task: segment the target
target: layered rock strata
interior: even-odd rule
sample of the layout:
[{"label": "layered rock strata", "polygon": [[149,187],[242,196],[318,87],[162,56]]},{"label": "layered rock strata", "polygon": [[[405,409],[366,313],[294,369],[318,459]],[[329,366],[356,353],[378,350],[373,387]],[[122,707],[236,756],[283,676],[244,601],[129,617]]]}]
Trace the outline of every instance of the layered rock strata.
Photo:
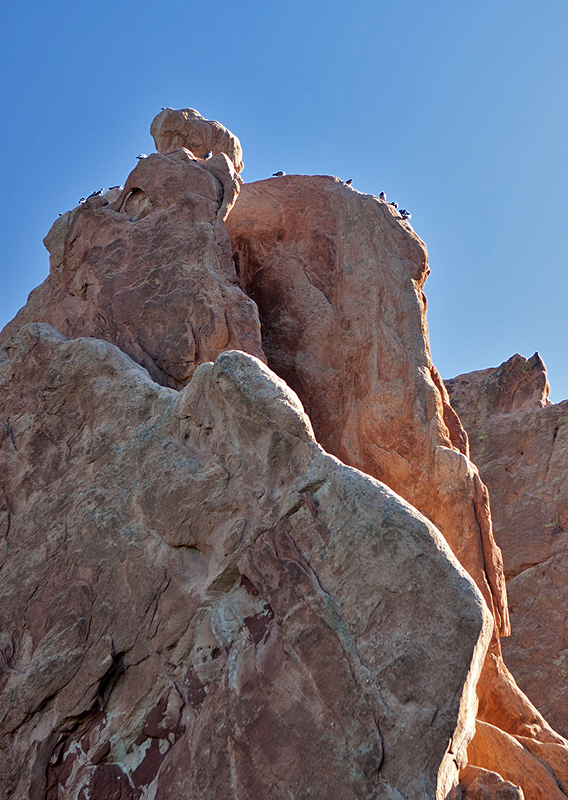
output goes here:
[{"label": "layered rock strata", "polygon": [[0,355],[2,478],[6,496],[0,612],[2,636],[2,713],[0,729],[2,795],[17,800],[32,798],[246,798],[444,798],[454,784],[473,730],[474,692],[492,624],[480,594],[432,524],[383,485],[327,455],[315,441],[309,420],[295,394],[258,359],[233,350],[198,368],[183,393],[161,387],[117,348],[101,340],[81,338],[69,341],[46,324],[30,324],[13,337]]},{"label": "layered rock strata", "polygon": [[528,360],[517,354],[499,367],[461,375],[446,383],[470,437],[472,456],[490,490],[496,537],[503,552],[513,626],[511,637],[502,643],[506,659],[520,686],[559,732],[568,737],[568,547],[568,400],[555,405],[549,402],[546,370],[540,357],[536,354]]}]

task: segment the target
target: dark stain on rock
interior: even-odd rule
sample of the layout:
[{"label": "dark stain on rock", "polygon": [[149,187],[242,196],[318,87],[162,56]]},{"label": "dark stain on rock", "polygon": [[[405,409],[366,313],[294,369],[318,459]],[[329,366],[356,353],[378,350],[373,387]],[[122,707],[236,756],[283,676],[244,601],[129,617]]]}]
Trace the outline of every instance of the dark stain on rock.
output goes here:
[{"label": "dark stain on rock", "polygon": [[150,711],[146,719],[142,734],[147,737],[160,738],[164,738],[164,728],[160,727],[166,715],[167,704],[167,700],[165,699],[161,702]]},{"label": "dark stain on rock", "polygon": [[87,800],[133,800],[133,792],[127,777],[118,764],[108,764],[97,767],[90,780],[87,793],[82,790],[81,794]]},{"label": "dark stain on rock", "polygon": [[206,695],[205,689],[195,670],[192,666],[189,666],[186,673],[184,681],[184,688],[187,701],[194,709],[198,709],[205,699]]},{"label": "dark stain on rock", "polygon": [[259,596],[260,592],[255,586],[249,578],[244,575],[241,575],[241,580],[240,585],[245,588],[248,594],[255,596]]},{"label": "dark stain on rock", "polygon": [[271,623],[274,618],[274,614],[273,610],[269,604],[265,604],[264,610],[258,614],[245,618],[244,622],[253,640],[255,645],[258,645],[264,638],[269,628]]},{"label": "dark stain on rock", "polygon": [[159,739],[152,739],[150,746],[148,748],[142,761],[139,765],[131,774],[131,780],[135,789],[145,787],[152,782],[158,771],[165,756],[167,751],[160,752]]}]

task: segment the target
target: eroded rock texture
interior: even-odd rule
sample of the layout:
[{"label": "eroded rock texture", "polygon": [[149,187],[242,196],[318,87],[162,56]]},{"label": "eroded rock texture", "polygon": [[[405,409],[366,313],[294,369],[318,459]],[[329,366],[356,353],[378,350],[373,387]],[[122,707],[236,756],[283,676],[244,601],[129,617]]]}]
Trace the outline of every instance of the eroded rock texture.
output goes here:
[{"label": "eroded rock texture", "polygon": [[327,455],[313,439],[310,423],[294,393],[256,358],[230,351],[199,367],[183,393],[161,387],[116,347],[94,338],[68,341],[48,325],[23,327],[2,352],[1,478],[6,497],[1,595],[2,715],[0,730],[2,795],[15,800],[101,798],[329,798],[446,797],[473,731],[474,689],[492,626],[482,598],[433,525],[381,484]]},{"label": "eroded rock texture", "polygon": [[[527,800],[539,797],[541,773],[566,796],[568,749],[516,685],[504,664],[497,635],[510,629],[501,555],[494,541],[488,493],[468,455],[468,439],[429,354],[423,288],[428,271],[425,247],[395,209],[332,178],[293,176],[241,186],[242,153],[235,136],[192,111],[164,109],[151,126],[159,152],[141,161],[120,191],[94,198],[60,218],[46,238],[52,273],[0,336],[3,346],[0,487],[2,781],[9,798],[40,800],[128,800],[344,798],[459,798],[458,769],[466,798],[523,791]],[[498,770],[490,753],[492,741],[512,758]],[[460,566],[431,522],[440,528]]]},{"label": "eroded rock texture", "polygon": [[497,368],[461,375],[446,384],[470,436],[472,456],[490,490],[496,538],[503,551],[512,622],[512,636],[502,643],[506,660],[521,687],[555,728],[568,737],[568,550],[568,400],[555,405],[549,403],[545,366],[536,353],[530,360],[516,355]]},{"label": "eroded rock texture", "polygon": [[189,149],[199,157],[203,157],[209,154],[214,156],[220,153],[224,154],[230,159],[236,172],[240,173],[244,167],[242,160],[242,149],[238,138],[219,122],[204,119],[200,113],[194,109],[189,108],[180,110],[166,108],[153,120],[150,131],[155,143],[157,151],[161,153],[167,153],[181,147]]},{"label": "eroded rock texture", "polygon": [[467,440],[462,431],[454,438],[460,426],[429,356],[423,288],[428,273],[426,247],[391,205],[360,193],[331,177],[290,176],[245,185],[227,221],[238,272],[246,291],[256,301],[262,321],[263,347],[271,367],[301,396],[321,446],[344,461],[381,480],[426,514],[442,531],[453,550],[479,586],[502,631],[508,631],[508,612],[498,550],[493,543],[490,516],[476,470],[467,457]]},{"label": "eroded rock texture", "polygon": [[[479,587],[494,615],[499,632],[508,634],[510,629],[500,549],[494,543],[488,493],[469,457],[467,437],[429,354],[423,287],[428,273],[426,248],[393,207],[329,177],[290,176],[245,185],[226,222],[239,275],[247,292],[257,303],[262,324],[263,346],[269,364],[298,394],[308,411],[318,442],[342,460],[385,482],[435,523]],[[499,641],[494,636],[478,686],[480,719],[509,735],[538,740],[545,748],[562,747],[568,763],[568,746],[518,688],[503,661]],[[528,770],[522,785],[527,797],[533,797],[533,780]],[[531,753],[520,746],[519,759],[531,763]],[[475,765],[493,769],[481,759]]]},{"label": "eroded rock texture", "polygon": [[110,203],[106,197],[95,196],[58,218],[44,242],[50,253],[50,276],[31,294],[27,304],[4,330],[0,340],[4,341],[25,322],[48,322],[67,337],[90,336],[110,341],[147,369],[155,381],[178,389],[187,383],[197,365],[215,358],[223,350],[238,348],[263,359],[257,308],[238,286],[229,243],[223,220],[238,194],[240,184],[229,159],[222,152],[207,160],[199,159],[183,147],[165,155],[155,153],[140,161],[129,177],[120,196]]}]

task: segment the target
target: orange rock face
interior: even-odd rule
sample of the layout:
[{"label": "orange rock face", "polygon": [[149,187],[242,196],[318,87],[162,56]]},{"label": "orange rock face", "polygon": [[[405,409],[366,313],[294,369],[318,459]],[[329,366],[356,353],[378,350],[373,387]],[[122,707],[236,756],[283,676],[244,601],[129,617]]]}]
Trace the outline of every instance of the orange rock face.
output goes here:
[{"label": "orange rock face", "polygon": [[[270,367],[298,393],[312,421],[318,442],[341,460],[381,480],[413,504],[439,527],[456,555],[478,584],[503,633],[508,631],[508,613],[499,552],[492,539],[490,511],[475,469],[468,459],[466,439],[429,356],[423,288],[428,273],[426,248],[392,206],[357,192],[336,179],[327,177],[290,176],[243,186],[239,201],[226,220],[238,272],[247,293],[256,301],[262,321],[263,345]],[[445,417],[459,436],[453,440]]]},{"label": "orange rock face", "polygon": [[[392,206],[356,192],[333,177],[290,176],[244,186],[226,222],[238,272],[246,292],[257,301],[262,326],[263,346],[269,365],[295,389],[308,411],[317,438],[330,453],[385,482],[432,520],[443,533],[455,554],[475,580],[493,613],[501,634],[510,632],[501,554],[494,541],[488,493],[468,455],[467,437],[429,355],[423,286],[428,273],[426,248]],[[503,662],[498,639],[494,638],[479,684],[480,718],[510,734],[522,735],[548,745],[562,747],[568,759],[568,747],[521,692]],[[532,797],[532,779],[528,773],[522,785],[527,797]],[[478,762],[478,766],[493,770],[494,766]]]},{"label": "orange rock face", "polygon": [[459,376],[447,383],[452,399],[470,435],[472,456],[490,490],[496,535],[503,552],[512,622],[512,636],[502,643],[505,659],[523,690],[558,731],[568,736],[568,545],[568,400],[553,406],[548,401],[548,389],[544,364],[537,354],[528,360],[516,355],[499,367]]}]

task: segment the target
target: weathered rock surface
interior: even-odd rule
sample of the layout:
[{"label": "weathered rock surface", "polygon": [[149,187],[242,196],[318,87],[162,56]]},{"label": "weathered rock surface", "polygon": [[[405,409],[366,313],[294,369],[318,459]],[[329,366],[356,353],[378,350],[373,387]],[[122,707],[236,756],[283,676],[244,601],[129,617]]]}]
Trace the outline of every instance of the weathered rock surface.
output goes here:
[{"label": "weathered rock surface", "polygon": [[189,108],[180,110],[166,108],[153,119],[150,131],[155,143],[157,151],[161,153],[167,153],[181,147],[191,150],[198,158],[210,153],[214,156],[222,152],[230,159],[236,172],[240,173],[244,167],[242,160],[242,149],[238,138],[219,122],[204,119],[200,113],[194,109]]},{"label": "weathered rock surface", "polygon": [[256,301],[262,321],[263,345],[270,367],[298,393],[312,421],[318,442],[341,460],[379,478],[432,519],[480,588],[502,631],[508,631],[507,606],[498,550],[493,545],[489,508],[484,506],[483,488],[467,456],[467,443],[463,436],[454,444],[445,417],[451,412],[453,429],[459,426],[429,355],[423,289],[428,272],[425,246],[392,206],[356,191],[332,177],[290,176],[246,185],[226,222],[238,271],[247,293]]},{"label": "weathered rock surface", "polygon": [[[247,292],[257,303],[263,331],[263,346],[269,365],[296,391],[307,409],[318,441],[341,460],[379,478],[430,518],[443,533],[455,554],[474,579],[494,614],[500,633],[510,632],[500,551],[494,543],[488,493],[468,455],[467,436],[431,361],[428,344],[423,287],[428,273],[426,248],[394,208],[370,196],[363,195],[331,177],[290,176],[244,186],[226,221],[238,273]],[[481,718],[507,732],[566,748],[566,742],[554,732],[520,690],[503,663],[499,642],[494,638],[479,685]],[[527,797],[533,797],[529,772],[522,786]]]},{"label": "weathered rock surface", "polygon": [[[0,535],[3,696],[2,776],[11,797],[56,800],[223,798],[278,800],[297,796],[458,798],[457,771],[462,768],[463,792],[511,791],[505,775],[486,776],[495,767],[484,746],[489,729],[515,740],[526,800],[537,797],[538,768],[564,789],[568,748],[519,689],[503,663],[496,628],[506,634],[509,624],[501,555],[493,538],[489,495],[468,455],[468,437],[430,360],[422,288],[428,272],[425,247],[395,209],[332,178],[295,176],[241,187],[242,156],[237,138],[193,112],[165,110],[151,126],[160,152],[142,160],[120,193],[93,198],[58,220],[45,240],[51,255],[51,275],[0,337],[5,346],[0,508]],[[298,392],[312,419],[317,440],[334,455],[388,484],[438,526],[492,610],[496,627],[490,642],[482,602],[429,522],[392,491],[322,452],[296,396],[264,366],[264,346],[270,366]],[[477,774],[464,770],[476,707],[481,721],[470,750]],[[147,368],[155,384],[128,357]],[[237,262],[235,271],[225,220]]]},{"label": "weathered rock surface", "polygon": [[68,341],[48,325],[25,325],[1,353],[1,480],[6,495],[3,516],[4,563],[0,585],[1,673],[0,773],[3,796],[16,800],[227,798],[443,798],[452,787],[473,731],[475,685],[493,624],[480,595],[433,525],[383,485],[327,455],[313,438],[310,422],[293,392],[256,358],[230,351],[199,367],[182,393],[158,385],[127,356],[105,341],[82,338]]},{"label": "weathered rock surface", "polygon": [[516,355],[499,367],[458,376],[447,383],[452,399],[469,433],[472,456],[490,490],[496,538],[503,552],[512,621],[512,636],[503,642],[505,658],[520,686],[554,727],[568,737],[568,559],[568,400],[555,405],[549,403],[545,366],[537,353],[530,360]]},{"label": "weathered rock surface", "polygon": [[469,765],[462,772],[460,776],[460,785],[462,793],[462,800],[525,800],[524,794],[521,788],[503,779],[498,773]]},{"label": "weathered rock surface", "polygon": [[534,740],[512,736],[485,722],[478,721],[475,736],[468,749],[468,762],[474,766],[482,764],[485,768],[496,772],[515,786],[530,786],[530,793],[525,792],[525,796],[539,800],[564,800],[568,791],[568,764],[564,750],[558,745],[558,763],[554,764],[554,758],[549,755],[555,751],[552,745],[547,746],[547,760],[553,761],[554,771],[531,751],[532,747],[524,746]]},{"label": "weathered rock surface", "polygon": [[228,158],[222,152],[205,161],[196,159],[188,149],[180,148],[166,155],[154,154],[140,161],[129,177],[119,197],[112,203],[97,195],[58,219],[44,241],[50,253],[50,275],[43,284],[32,292],[27,304],[1,334],[0,342],[5,342],[20,326],[29,322],[48,322],[68,338],[91,336],[112,342],[145,368],[156,381],[176,389],[186,385],[198,364],[211,360],[224,350],[241,349],[264,360],[256,307],[238,286],[228,238],[223,221],[238,193],[240,184]]}]

